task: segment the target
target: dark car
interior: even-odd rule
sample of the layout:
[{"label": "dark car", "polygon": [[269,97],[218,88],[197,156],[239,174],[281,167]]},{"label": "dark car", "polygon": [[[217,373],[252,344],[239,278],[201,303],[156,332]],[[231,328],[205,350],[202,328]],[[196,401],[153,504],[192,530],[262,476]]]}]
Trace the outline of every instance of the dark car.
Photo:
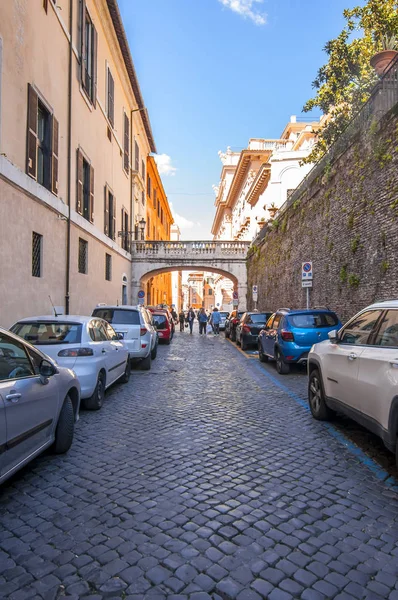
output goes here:
[{"label": "dark car", "polygon": [[242,350],[246,350],[250,346],[255,345],[256,347],[258,340],[258,336],[260,332],[265,326],[272,313],[271,310],[267,312],[247,312],[243,315],[236,328],[236,343],[241,346]]},{"label": "dark car", "polygon": [[237,325],[242,317],[246,311],[241,311],[233,310],[228,317],[225,322],[225,338],[229,338],[233,341],[236,341],[236,329]]},{"label": "dark car", "polygon": [[309,351],[314,344],[326,340],[329,332],[343,327],[336,314],[327,308],[301,309],[293,310],[284,308],[279,310],[271,316],[266,325],[259,335],[258,341],[259,361],[265,362],[273,358],[276,362],[277,373],[286,374],[290,372],[290,364],[296,363],[306,365]]}]

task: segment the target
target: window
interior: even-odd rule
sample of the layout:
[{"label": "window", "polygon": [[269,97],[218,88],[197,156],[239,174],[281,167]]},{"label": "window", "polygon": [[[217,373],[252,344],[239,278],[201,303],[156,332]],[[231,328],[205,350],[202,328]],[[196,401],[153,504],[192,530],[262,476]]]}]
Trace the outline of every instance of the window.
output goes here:
[{"label": "window", "polygon": [[0,380],[19,379],[34,376],[35,374],[31,363],[23,344],[6,335],[0,335]]},{"label": "window", "polygon": [[151,198],[151,179],[149,175],[148,174],[147,181],[147,193],[150,198]]},{"label": "window", "polygon": [[115,196],[107,186],[105,186],[104,209],[104,233],[113,240],[115,240],[116,232],[116,203]]},{"label": "window", "polygon": [[106,253],[105,256],[105,278],[107,281],[111,281],[112,277],[112,256]]},{"label": "window", "polygon": [[162,225],[164,221],[164,215],[163,208],[161,208],[161,221]]},{"label": "window", "polygon": [[139,157],[140,159],[139,147],[136,141],[135,142],[135,171],[139,172]]},{"label": "window", "polygon": [[75,344],[81,343],[82,325],[78,323],[51,321],[39,322],[41,321],[33,321],[31,322],[21,322],[13,326],[12,331],[27,341],[36,345]]},{"label": "window", "polygon": [[33,231],[32,236],[32,277],[42,277],[42,242],[43,236]]},{"label": "window", "polygon": [[112,127],[114,127],[114,79],[108,66],[107,73],[107,116]]},{"label": "window", "polygon": [[97,33],[87,9],[85,0],[81,0],[81,84],[89,99],[95,107],[96,103],[97,73],[97,51],[98,37]]},{"label": "window", "polygon": [[369,337],[381,314],[381,310],[373,310],[371,311],[367,311],[350,321],[343,330],[339,341],[343,344],[358,345],[366,345]]},{"label": "window", "polygon": [[382,321],[378,332],[376,336],[374,341],[374,345],[393,348],[398,348],[398,310],[389,310],[385,315]]},{"label": "window", "polygon": [[156,233],[155,224],[153,227],[153,238],[151,239],[156,240]]},{"label": "window", "polygon": [[124,113],[124,154],[123,167],[126,172],[130,171],[129,170],[130,158],[130,122],[128,117],[126,113]]},{"label": "window", "polygon": [[77,212],[90,222],[94,222],[94,169],[83,154],[79,148],[77,151],[77,187],[76,208]]},{"label": "window", "polygon": [[109,323],[113,325],[140,325],[140,315],[138,310],[114,309],[103,308],[99,308],[94,310],[93,314],[97,317],[105,320]]},{"label": "window", "polygon": [[141,200],[144,207],[145,205],[145,195],[144,191],[142,191],[141,198]]},{"label": "window", "polygon": [[150,237],[150,218],[148,215],[147,230],[147,236],[149,240]]},{"label": "window", "polygon": [[157,204],[157,191],[158,190],[154,189],[153,200],[153,205],[156,210]]},{"label": "window", "polygon": [[142,160],[141,169],[142,167],[142,178],[145,183],[145,175],[146,173],[144,160]]},{"label": "window", "polygon": [[29,83],[28,88],[28,116],[27,139],[27,174],[49,190],[54,194],[58,194],[58,156],[59,134],[59,124],[49,109],[41,99],[33,87]]},{"label": "window", "polygon": [[130,251],[129,236],[129,217],[127,211],[123,208],[122,207],[121,213],[122,235],[122,248],[127,251]]},{"label": "window", "polygon": [[88,243],[87,241],[82,239],[83,238],[79,238],[78,259],[78,272],[83,274],[87,274],[88,270]]},{"label": "window", "polygon": [[333,327],[338,325],[338,320],[335,314],[331,313],[314,313],[310,314],[305,314],[289,315],[288,320],[294,327],[308,329],[328,327]]},{"label": "window", "polygon": [[92,320],[89,325],[89,333],[92,340],[96,342],[108,341],[108,339],[104,323],[98,320]]},{"label": "window", "polygon": [[160,216],[160,202],[158,199],[157,204],[157,215],[159,219]]},{"label": "window", "polygon": [[208,294],[209,296],[213,295],[213,290],[211,288],[208,290]]}]

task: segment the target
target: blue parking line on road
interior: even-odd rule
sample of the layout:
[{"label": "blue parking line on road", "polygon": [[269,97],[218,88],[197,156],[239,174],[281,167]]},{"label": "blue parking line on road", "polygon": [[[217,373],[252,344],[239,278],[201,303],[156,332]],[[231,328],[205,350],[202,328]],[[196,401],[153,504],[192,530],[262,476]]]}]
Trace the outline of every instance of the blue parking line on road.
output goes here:
[{"label": "blue parking line on road", "polygon": [[[374,474],[376,478],[384,483],[388,488],[398,492],[398,481],[393,477],[372,459],[365,454],[358,446],[349,440],[331,424],[323,422],[321,425],[353,455]],[[291,391],[287,386],[283,384],[275,377],[270,374],[258,363],[252,363],[248,363],[254,366],[256,370],[271,381],[274,385],[278,387],[308,412],[311,412],[307,402],[297,394]],[[257,380],[261,379],[258,376]]]}]

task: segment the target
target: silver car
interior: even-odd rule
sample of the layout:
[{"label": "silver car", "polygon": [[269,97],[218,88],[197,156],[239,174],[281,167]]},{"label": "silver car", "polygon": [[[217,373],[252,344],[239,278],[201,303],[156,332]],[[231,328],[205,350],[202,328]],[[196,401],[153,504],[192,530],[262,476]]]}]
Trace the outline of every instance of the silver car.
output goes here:
[{"label": "silver car", "polygon": [[106,320],[114,329],[127,346],[131,360],[141,360],[141,367],[145,370],[151,369],[151,361],[156,358],[158,345],[158,334],[153,321],[152,315],[145,307],[138,305],[139,306],[124,305],[120,306],[98,305],[93,311],[92,316]]},{"label": "silver car", "polygon": [[69,449],[72,443],[75,423],[78,419],[80,402],[80,384],[73,371],[59,367],[47,356],[17,336],[0,327],[0,482],[4,481],[52,444],[55,453],[64,453]]}]

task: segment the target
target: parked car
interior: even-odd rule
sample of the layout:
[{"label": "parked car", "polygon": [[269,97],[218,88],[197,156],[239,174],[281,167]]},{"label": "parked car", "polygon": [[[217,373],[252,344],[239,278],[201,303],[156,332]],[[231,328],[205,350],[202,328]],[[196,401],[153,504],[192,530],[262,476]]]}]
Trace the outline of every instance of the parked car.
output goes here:
[{"label": "parked car", "polygon": [[164,341],[168,346],[173,338],[174,333],[171,321],[167,314],[164,310],[153,310],[152,313],[153,320],[158,333],[159,338],[159,342]]},{"label": "parked car", "polygon": [[326,308],[303,309],[293,310],[282,308],[272,315],[268,321],[265,328],[259,334],[258,342],[259,360],[264,363],[270,359],[275,360],[277,372],[281,374],[289,373],[291,363],[306,364],[309,352],[313,344],[327,339],[329,331],[341,328],[341,323],[334,312]]},{"label": "parked car", "polygon": [[219,311],[221,318],[220,324],[219,325],[219,329],[221,330],[225,330],[225,325],[226,321],[229,316],[230,313],[226,311]]},{"label": "parked car", "polygon": [[244,311],[233,310],[228,317],[225,322],[225,338],[229,338],[233,341],[236,341],[236,327],[244,313]]},{"label": "parked car", "polygon": [[116,332],[121,335],[123,340],[128,348],[130,359],[135,361],[139,360],[142,368],[148,371],[151,367],[151,361],[157,357],[158,335],[155,328],[150,311],[140,305],[136,306],[124,305],[120,306],[100,305],[95,308],[92,314],[96,316],[104,319],[114,327]]},{"label": "parked car", "polygon": [[172,333],[173,336],[175,332],[175,323],[172,315],[169,309],[165,308],[161,308],[150,306],[146,308],[152,313],[158,312],[162,313],[166,315],[169,322]]},{"label": "parked car", "polygon": [[106,389],[118,380],[128,383],[131,368],[126,345],[121,341],[115,331],[105,320],[91,317],[63,315],[61,316],[42,316],[23,319],[12,326],[11,331],[40,349],[53,359],[59,365],[74,371],[79,379],[81,390],[82,406],[89,410],[98,410],[102,407]]},{"label": "parked car", "polygon": [[17,336],[0,328],[0,446],[1,450],[0,475],[1,483],[51,445],[56,453],[65,453],[72,444],[75,422],[79,419],[80,385],[76,375],[71,370],[58,367],[50,358]]},{"label": "parked car", "polygon": [[246,350],[250,346],[257,346],[259,333],[265,326],[272,313],[271,311],[266,312],[245,312],[236,327],[236,343],[241,346],[242,350]]},{"label": "parked car", "polygon": [[308,389],[309,406],[314,419],[327,420],[336,412],[345,414],[380,437],[388,449],[395,453],[398,466],[398,339],[398,300],[376,303],[359,312],[339,331],[334,330],[329,333],[329,341],[314,345],[309,354],[308,361],[309,384]]}]

